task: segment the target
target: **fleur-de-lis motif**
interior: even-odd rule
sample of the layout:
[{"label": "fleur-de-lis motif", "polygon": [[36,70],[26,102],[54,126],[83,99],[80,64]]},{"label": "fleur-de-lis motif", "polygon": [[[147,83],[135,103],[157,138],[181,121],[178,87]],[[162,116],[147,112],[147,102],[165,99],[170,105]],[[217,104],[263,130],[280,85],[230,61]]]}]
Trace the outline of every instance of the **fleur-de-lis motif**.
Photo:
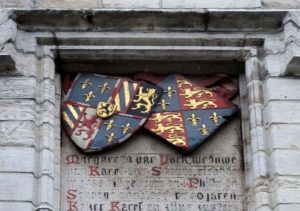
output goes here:
[{"label": "fleur-de-lis motif", "polygon": [[114,126],[115,128],[114,120],[112,119],[110,120],[108,120],[110,121],[104,124],[105,126],[106,124],[106,131],[108,131],[112,129]]},{"label": "fleur-de-lis motif", "polygon": [[81,84],[81,88],[84,89],[89,85],[92,85],[92,83],[90,83],[88,79],[85,80],[80,83]]},{"label": "fleur-de-lis motif", "polygon": [[168,86],[167,90],[163,92],[168,94],[166,95],[170,98],[172,98],[173,93],[176,93],[176,91],[171,88],[173,87],[169,86]]},{"label": "fleur-de-lis motif", "polygon": [[128,123],[122,126],[121,127],[123,135],[124,135],[131,129],[133,128],[131,127],[130,123]]},{"label": "fleur-de-lis motif", "polygon": [[85,98],[85,102],[88,102],[92,99],[90,98],[95,98],[95,96],[93,92],[94,91],[89,91],[88,93],[84,94]]},{"label": "fleur-de-lis motif", "polygon": [[223,118],[220,116],[215,112],[213,112],[213,114],[208,118],[210,119],[215,123],[213,124],[218,125],[219,124],[219,120]]},{"label": "fleur-de-lis motif", "polygon": [[103,82],[105,83],[101,85],[99,86],[98,86],[100,90],[101,95],[102,94],[107,90],[111,88],[108,86],[108,82]]},{"label": "fleur-de-lis motif", "polygon": [[209,135],[209,130],[204,123],[203,125],[202,123],[202,127],[198,130],[200,131],[202,135],[207,136]]},{"label": "fleur-de-lis motif", "polygon": [[111,133],[105,137],[107,137],[107,142],[110,143],[116,138],[114,133]]},{"label": "fleur-de-lis motif", "polygon": [[162,99],[160,103],[156,104],[161,106],[163,111],[165,111],[167,106],[171,104],[169,103],[168,103],[164,100],[166,99]]},{"label": "fleur-de-lis motif", "polygon": [[201,118],[197,117],[196,116],[193,112],[191,116],[192,117],[190,117],[186,120],[191,121],[192,125],[195,127],[199,126],[198,125],[198,121],[201,121]]}]

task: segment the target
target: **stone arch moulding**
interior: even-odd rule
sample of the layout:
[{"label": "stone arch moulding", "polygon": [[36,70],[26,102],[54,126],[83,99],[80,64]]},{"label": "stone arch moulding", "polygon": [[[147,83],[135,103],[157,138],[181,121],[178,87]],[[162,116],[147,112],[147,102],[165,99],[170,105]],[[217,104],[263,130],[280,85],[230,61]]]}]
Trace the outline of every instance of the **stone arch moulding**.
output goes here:
[{"label": "stone arch moulding", "polygon": [[[0,106],[14,105],[20,108],[11,116],[0,115],[3,121],[14,120],[26,125],[29,121],[34,132],[25,144],[15,140],[14,146],[22,146],[32,154],[34,166],[14,170],[13,175],[24,177],[24,182],[31,185],[24,193],[7,200],[18,201],[25,206],[37,210],[59,210],[60,182],[60,71],[98,70],[101,63],[101,72],[114,72],[122,65],[132,63],[153,72],[163,65],[168,71],[179,71],[180,63],[185,65],[193,73],[206,74],[218,71],[240,75],[240,88],[242,127],[244,150],[247,203],[247,210],[269,210],[279,205],[276,189],[271,189],[275,184],[272,160],[269,156],[271,137],[266,133],[273,118],[268,109],[268,99],[265,81],[269,78],[298,73],[299,53],[299,31],[300,17],[298,12],[259,10],[222,10],[184,11],[96,10],[1,10],[0,15],[0,62],[1,78],[13,82],[7,85],[12,90],[16,89],[14,81],[18,81],[19,91],[1,96],[6,103]],[[129,73],[130,67],[123,72]],[[111,64],[110,60],[117,61]]]}]

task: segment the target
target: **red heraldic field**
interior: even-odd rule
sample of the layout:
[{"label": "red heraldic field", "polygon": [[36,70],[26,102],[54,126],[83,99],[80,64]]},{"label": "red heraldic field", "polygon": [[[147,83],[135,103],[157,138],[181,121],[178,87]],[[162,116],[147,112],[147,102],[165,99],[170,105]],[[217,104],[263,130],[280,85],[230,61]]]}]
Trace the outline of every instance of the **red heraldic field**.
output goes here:
[{"label": "red heraldic field", "polygon": [[229,117],[233,116],[239,109],[227,99],[223,98],[213,91],[200,86],[181,75],[173,74],[166,77],[157,84],[164,89],[163,94],[152,114],[144,126],[148,130],[157,135],[180,151],[185,154],[194,150],[210,137],[215,131],[227,122]]}]

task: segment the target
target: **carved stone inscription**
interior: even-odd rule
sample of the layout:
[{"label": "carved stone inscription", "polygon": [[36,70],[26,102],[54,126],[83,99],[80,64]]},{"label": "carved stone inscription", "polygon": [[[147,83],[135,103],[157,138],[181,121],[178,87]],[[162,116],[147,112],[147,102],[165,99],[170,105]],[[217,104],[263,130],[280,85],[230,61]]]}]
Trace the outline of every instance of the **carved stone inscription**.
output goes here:
[{"label": "carved stone inscription", "polygon": [[187,156],[182,156],[171,148],[155,138],[142,131],[126,143],[115,149],[101,154],[86,155],[78,151],[65,135],[63,136],[62,159],[62,179],[61,202],[63,211],[164,211],[244,211],[243,173],[239,121],[238,116],[228,124],[222,128],[207,142],[191,155]]}]

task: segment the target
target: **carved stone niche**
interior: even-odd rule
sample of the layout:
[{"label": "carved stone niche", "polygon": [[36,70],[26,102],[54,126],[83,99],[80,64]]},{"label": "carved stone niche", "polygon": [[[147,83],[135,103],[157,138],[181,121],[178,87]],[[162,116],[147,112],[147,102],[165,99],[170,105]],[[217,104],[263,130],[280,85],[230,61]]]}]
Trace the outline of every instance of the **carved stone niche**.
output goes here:
[{"label": "carved stone niche", "polygon": [[[10,12],[10,18],[16,22],[18,27],[16,45],[18,49],[22,49],[24,55],[34,53],[38,61],[48,61],[39,63],[42,68],[39,77],[44,78],[50,77],[47,72],[56,72],[56,109],[60,109],[60,73],[67,72],[90,71],[105,74],[130,74],[136,71],[146,71],[160,74],[177,73],[200,75],[207,75],[219,72],[232,75],[239,78],[240,90],[237,102],[240,106],[240,118],[236,117],[232,122],[223,128],[208,142],[186,160],[154,138],[141,133],[124,145],[112,151],[97,155],[83,155],[69,142],[64,134],[56,139],[52,155],[55,159],[52,165],[47,165],[47,160],[41,162],[41,169],[47,169],[53,173],[54,183],[42,181],[38,187],[39,191],[46,194],[38,198],[39,210],[46,204],[49,210],[76,210],[76,207],[88,210],[128,210],[253,210],[259,207],[271,207],[267,161],[267,156],[259,143],[264,143],[264,128],[262,124],[263,116],[262,81],[269,74],[280,75],[281,71],[270,73],[270,54],[275,51],[272,44],[281,41],[283,26],[282,21],[287,13],[283,11],[208,10],[195,12],[187,11],[125,11],[94,10],[90,11],[50,10],[23,11],[19,10]],[[60,128],[58,115],[47,113],[49,118],[55,118],[56,128],[49,132],[55,137]],[[188,164],[193,159],[211,159],[211,164]],[[40,90],[39,97],[43,96],[47,91]],[[157,174],[164,171],[168,173],[163,176]],[[123,158],[115,161],[116,156]]]}]

